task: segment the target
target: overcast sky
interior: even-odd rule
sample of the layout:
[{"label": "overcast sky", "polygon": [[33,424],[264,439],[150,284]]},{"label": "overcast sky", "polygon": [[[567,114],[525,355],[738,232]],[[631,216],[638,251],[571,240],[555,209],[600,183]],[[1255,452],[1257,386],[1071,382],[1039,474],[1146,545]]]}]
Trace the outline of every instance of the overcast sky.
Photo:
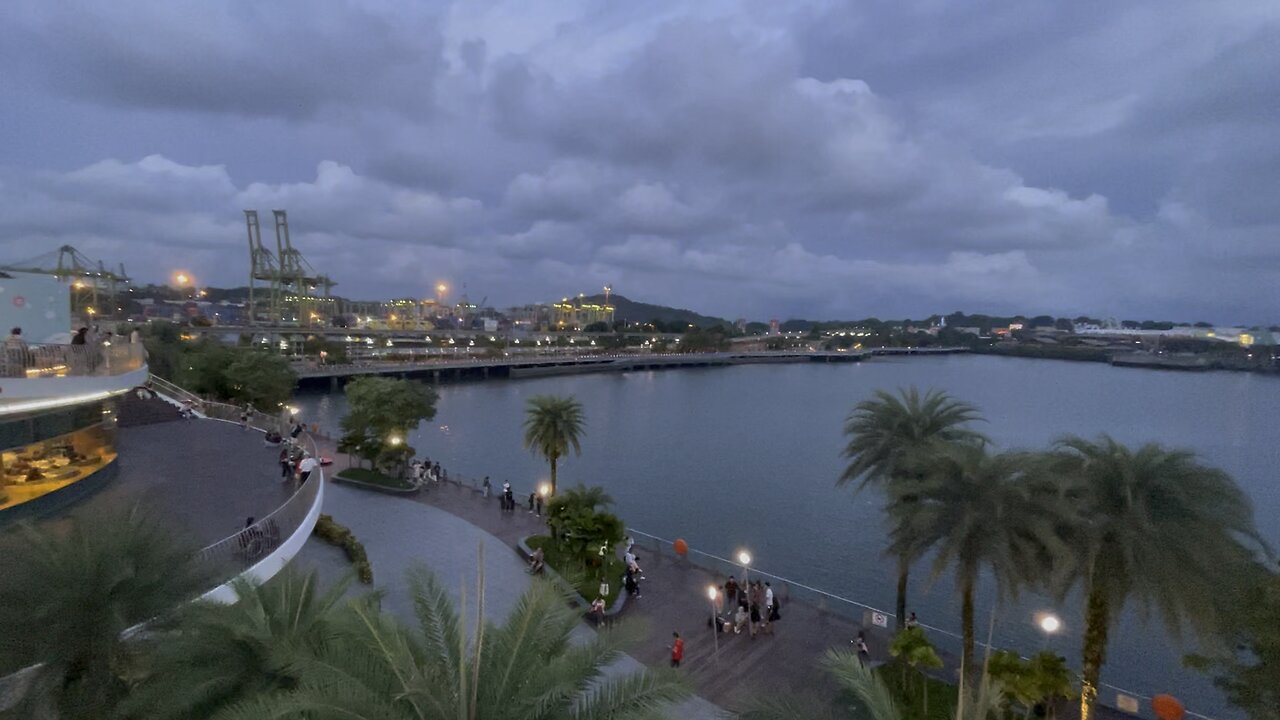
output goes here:
[{"label": "overcast sky", "polygon": [[150,282],[188,268],[206,285],[245,284],[248,261],[242,209],[287,208],[294,241],[317,269],[337,279],[341,294],[358,297],[427,296],[439,280],[501,306],[612,288],[625,296],[736,318],[915,316],[954,311],[1280,323],[1280,2],[1093,0],[649,2],[196,1],[134,2],[7,0],[0,12],[0,262],[28,258],[68,243]]}]

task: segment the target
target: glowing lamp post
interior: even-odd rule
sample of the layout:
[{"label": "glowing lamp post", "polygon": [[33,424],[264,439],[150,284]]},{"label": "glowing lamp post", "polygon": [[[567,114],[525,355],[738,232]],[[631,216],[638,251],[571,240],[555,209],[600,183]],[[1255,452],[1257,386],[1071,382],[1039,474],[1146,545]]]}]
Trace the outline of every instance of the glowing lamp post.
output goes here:
[{"label": "glowing lamp post", "polygon": [[401,437],[397,435],[392,435],[388,440],[389,444],[394,447],[401,445],[403,441]]},{"label": "glowing lamp post", "polygon": [[743,584],[746,585],[749,579],[749,568],[752,558],[749,552],[743,550],[738,553],[737,559],[743,567]]},{"label": "glowing lamp post", "polygon": [[1044,643],[1042,647],[1049,649],[1051,638],[1062,630],[1062,620],[1056,615],[1050,612],[1042,612],[1036,614],[1034,618],[1035,624],[1044,634]]},{"label": "glowing lamp post", "polygon": [[538,491],[539,495],[545,499],[549,497],[550,493],[550,487],[549,483],[544,482],[539,485]]}]

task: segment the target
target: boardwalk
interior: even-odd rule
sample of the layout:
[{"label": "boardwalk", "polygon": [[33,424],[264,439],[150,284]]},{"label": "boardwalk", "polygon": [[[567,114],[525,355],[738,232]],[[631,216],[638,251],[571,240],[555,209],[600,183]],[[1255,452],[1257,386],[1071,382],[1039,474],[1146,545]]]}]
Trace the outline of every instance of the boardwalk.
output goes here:
[{"label": "boardwalk", "polygon": [[[741,711],[756,699],[791,692],[819,698],[835,698],[837,688],[815,665],[828,648],[849,649],[859,630],[865,632],[873,662],[888,661],[888,632],[880,628],[862,625],[846,615],[835,613],[803,600],[790,597],[786,585],[775,583],[775,594],[779,597],[782,617],[771,635],[713,635],[708,623],[711,611],[706,588],[722,585],[726,578],[675,556],[670,549],[641,541],[636,546],[646,577],[639,599],[630,601],[621,616],[626,623],[641,626],[641,638],[627,649],[632,657],[652,667],[667,665],[671,632],[677,630],[686,641],[686,657],[681,669],[689,676],[698,695],[730,711]],[[496,495],[486,500],[474,488],[449,482],[402,500],[430,505],[479,527],[510,547],[522,538],[546,531],[541,519],[520,506],[513,515],[500,512]],[[953,680],[958,674],[956,657],[943,654],[948,665],[933,676]],[[1078,704],[1069,702],[1059,705],[1056,716],[1062,720],[1078,718]],[[1110,708],[1098,707],[1099,720],[1122,720],[1134,717]]]},{"label": "boardwalk", "polygon": [[[686,659],[682,665],[700,695],[728,710],[740,710],[756,697],[787,691],[834,695],[834,688],[813,664],[828,647],[848,647],[860,628],[855,624],[780,595],[783,618],[771,636],[719,635],[719,655],[715,652],[715,637],[707,625],[711,609],[705,592],[710,583],[723,583],[702,569],[638,546],[647,579],[642,585],[642,597],[629,603],[622,616],[627,623],[643,623],[645,637],[628,650],[633,657],[651,666],[666,665],[671,631],[679,631],[686,641]],[[496,496],[487,501],[471,489],[449,484],[415,496],[414,500],[435,506],[481,527],[510,545],[528,535],[546,531],[540,519],[521,508],[509,516],[500,513]],[[875,658],[887,655],[886,639],[876,633],[867,635]]]}]

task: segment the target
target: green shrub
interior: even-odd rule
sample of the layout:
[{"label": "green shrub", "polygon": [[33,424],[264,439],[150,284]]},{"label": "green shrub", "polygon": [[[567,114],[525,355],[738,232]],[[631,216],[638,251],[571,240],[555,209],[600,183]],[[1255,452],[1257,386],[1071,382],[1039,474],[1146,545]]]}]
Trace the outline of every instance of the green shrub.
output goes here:
[{"label": "green shrub", "polygon": [[373,582],[372,568],[364,547],[354,536],[348,528],[334,521],[330,515],[321,514],[312,533],[327,543],[343,548],[361,583],[369,584]]}]

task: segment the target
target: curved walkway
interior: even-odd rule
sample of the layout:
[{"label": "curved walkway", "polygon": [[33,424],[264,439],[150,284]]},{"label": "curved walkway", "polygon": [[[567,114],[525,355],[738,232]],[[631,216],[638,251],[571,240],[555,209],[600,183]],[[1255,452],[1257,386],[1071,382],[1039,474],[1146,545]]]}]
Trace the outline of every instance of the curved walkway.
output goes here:
[{"label": "curved walkway", "polygon": [[[456,603],[462,589],[465,585],[470,617],[474,617],[478,547],[484,545],[486,585],[486,617],[499,621],[511,611],[518,596],[527,588],[530,578],[521,559],[507,543],[467,521],[431,505],[330,483],[326,487],[324,512],[350,529],[365,546],[373,567],[376,588],[386,591],[383,606],[407,624],[416,624],[407,591],[405,572],[418,564],[427,567],[450,589]],[[302,570],[317,568],[323,577],[331,579],[350,571],[342,551],[313,538],[292,561]],[[707,720],[724,716],[716,706],[696,696],[674,708],[673,717]],[[627,672],[639,668],[641,663],[626,655],[609,669],[613,672]],[[588,637],[593,631],[585,625],[580,626],[581,637]]]}]

